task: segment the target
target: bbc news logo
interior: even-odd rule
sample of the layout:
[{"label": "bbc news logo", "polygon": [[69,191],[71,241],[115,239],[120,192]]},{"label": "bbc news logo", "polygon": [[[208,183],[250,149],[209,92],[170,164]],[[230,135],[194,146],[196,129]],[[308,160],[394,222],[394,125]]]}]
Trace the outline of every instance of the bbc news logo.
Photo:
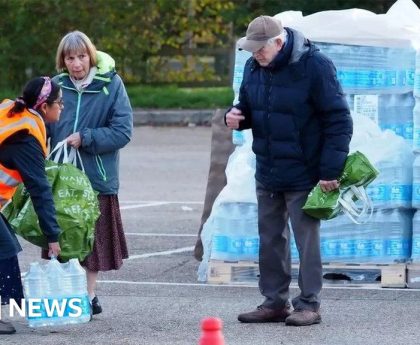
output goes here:
[{"label": "bbc news logo", "polygon": [[[55,298],[35,298],[21,299],[20,304],[13,299],[9,299],[9,311],[8,316],[13,317],[17,315],[31,319],[31,318],[56,317],[67,317],[76,318],[82,316],[84,303],[83,298],[76,297],[72,298],[63,298],[59,299]],[[0,310],[0,321],[2,317],[1,307]],[[0,306],[1,304],[1,296],[0,298]]]}]

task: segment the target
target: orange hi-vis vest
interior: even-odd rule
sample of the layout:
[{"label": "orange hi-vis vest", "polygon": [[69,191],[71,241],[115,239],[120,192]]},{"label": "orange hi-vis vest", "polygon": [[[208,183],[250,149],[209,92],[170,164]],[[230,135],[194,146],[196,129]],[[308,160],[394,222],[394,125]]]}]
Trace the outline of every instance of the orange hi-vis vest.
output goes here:
[{"label": "orange hi-vis vest", "polygon": [[[8,100],[4,100],[0,105],[0,145],[8,138],[19,131],[26,131],[37,139],[43,149],[45,157],[47,155],[46,136],[46,130],[44,121],[38,113],[33,110],[26,109],[21,113],[14,114],[11,118],[7,116],[9,111],[14,105],[14,101]],[[22,179],[19,172],[16,170],[9,169],[0,164],[0,206],[3,206],[7,201],[11,199],[15,192],[18,184],[22,182]]]}]

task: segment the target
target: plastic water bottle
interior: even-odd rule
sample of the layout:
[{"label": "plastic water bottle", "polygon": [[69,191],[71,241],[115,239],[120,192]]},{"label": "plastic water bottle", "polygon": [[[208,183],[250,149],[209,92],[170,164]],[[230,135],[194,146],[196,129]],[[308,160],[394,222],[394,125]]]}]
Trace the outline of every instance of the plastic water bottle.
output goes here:
[{"label": "plastic water bottle", "polygon": [[338,217],[325,221],[321,222],[321,231],[320,235],[321,247],[321,253],[322,261],[327,262],[331,262],[339,260],[340,254],[340,239],[341,231],[338,235],[337,230],[340,229],[342,218]]},{"label": "plastic water bottle", "polygon": [[65,279],[63,279],[65,275],[64,271],[57,259],[51,259],[46,266],[45,271],[45,277],[47,280],[47,290],[45,296],[48,300],[48,307],[51,307],[51,311],[54,302],[58,301],[59,307],[52,312],[48,318],[48,322],[50,326],[60,325],[64,323],[63,320],[64,312],[62,312],[63,303],[63,299],[65,296]]},{"label": "plastic water bottle", "polygon": [[379,123],[382,130],[389,129],[396,134],[402,137],[408,141],[410,145],[413,138],[413,110],[415,103],[412,93],[381,95],[379,99],[379,117],[380,119]]},{"label": "plastic water bottle", "polygon": [[415,64],[414,83],[413,90],[415,98],[416,97],[420,97],[420,49],[416,54]]},{"label": "plastic water bottle", "polygon": [[411,257],[413,261],[418,262],[420,259],[420,211],[417,210],[414,215],[413,218],[413,226],[412,247],[412,252]]},{"label": "plastic water bottle", "polygon": [[390,171],[392,167],[392,163],[383,161],[381,161],[376,164],[376,166],[380,173],[377,177],[366,189],[367,193],[376,209],[384,209],[390,207],[390,182],[391,178],[390,175]]},{"label": "plastic water bottle", "polygon": [[28,271],[23,280],[24,286],[26,305],[27,318],[29,327],[34,327],[47,326],[49,323],[45,316],[45,309],[42,303],[33,303],[40,308],[34,311],[38,314],[39,312],[40,316],[38,317],[29,315],[29,300],[36,299],[42,299],[45,295],[47,287],[47,283],[45,279],[45,275],[42,268],[38,262],[31,263]]},{"label": "plastic water bottle", "polygon": [[81,266],[78,260],[74,258],[69,261],[65,267],[65,282],[64,291],[66,292],[66,296],[72,298],[77,299],[79,308],[81,309],[81,315],[77,317],[69,317],[69,309],[66,315],[66,323],[72,323],[70,324],[89,322],[91,315],[91,309],[90,302],[87,290],[87,285],[86,272]]},{"label": "plastic water bottle", "polygon": [[416,97],[415,100],[415,104],[413,110],[413,151],[419,153],[420,153],[420,97]]},{"label": "plastic water bottle", "polygon": [[365,236],[369,237],[369,256],[366,261],[372,263],[382,263],[387,261],[386,256],[386,243],[383,231],[384,226],[383,221],[384,219],[381,215],[381,211],[375,211],[372,216],[370,221],[365,224],[360,226],[363,233],[366,230]]},{"label": "plastic water bottle", "polygon": [[[235,51],[235,62],[233,76],[233,81],[232,88],[233,86],[234,96],[233,105],[237,104],[239,100],[239,92],[241,84],[243,79],[243,75],[246,62],[251,56],[251,53],[243,50],[239,50],[238,47]],[[243,145],[245,141],[244,135],[242,131],[234,130],[232,132],[232,143],[237,146]]]},{"label": "plastic water bottle", "polygon": [[411,161],[398,156],[392,161],[382,161],[378,162],[377,167],[380,173],[376,180],[367,188],[367,192],[371,199],[375,208],[389,208],[402,207],[411,208],[412,191],[412,173]]},{"label": "plastic water bottle", "polygon": [[419,209],[420,207],[420,155],[417,155],[414,161],[413,166],[413,182],[412,203],[412,207],[415,208]]},{"label": "plastic water bottle", "polygon": [[412,161],[403,161],[396,159],[393,166],[391,170],[391,178],[390,183],[391,187],[390,194],[390,206],[395,208],[400,207],[411,208],[412,192]]},{"label": "plastic water bottle", "polygon": [[353,261],[365,263],[372,261],[373,251],[372,246],[373,248],[373,230],[371,222],[363,225],[359,225],[355,224],[353,225],[355,233],[354,246],[354,259]]},{"label": "plastic water bottle", "polygon": [[217,209],[213,209],[214,214],[214,218],[213,222],[214,232],[212,237],[211,254],[210,258],[216,260],[230,261],[231,259],[228,250],[230,231],[231,225],[229,212],[229,207],[226,203],[221,203]]},{"label": "plastic water bottle", "polygon": [[390,210],[382,210],[380,215],[383,219],[381,221],[384,225],[383,231],[386,241],[386,246],[385,250],[388,261],[393,262],[393,261],[400,262],[406,261],[410,257],[412,236],[412,217],[410,211],[407,211],[396,209]]},{"label": "plastic water bottle", "polygon": [[292,262],[299,262],[299,254],[294,236],[293,232],[291,232],[290,237],[290,248],[291,258]]},{"label": "plastic water bottle", "polygon": [[251,53],[244,50],[235,49],[235,62],[233,74],[233,84],[234,98],[235,96],[233,103],[234,104],[238,103],[239,91],[242,82],[245,65],[247,60],[251,57]]},{"label": "plastic water bottle", "polygon": [[398,107],[397,106],[398,102],[396,94],[389,94],[381,97],[380,118],[380,126],[382,130],[388,129],[392,131],[397,135],[402,136],[402,128],[399,116],[400,116]]}]

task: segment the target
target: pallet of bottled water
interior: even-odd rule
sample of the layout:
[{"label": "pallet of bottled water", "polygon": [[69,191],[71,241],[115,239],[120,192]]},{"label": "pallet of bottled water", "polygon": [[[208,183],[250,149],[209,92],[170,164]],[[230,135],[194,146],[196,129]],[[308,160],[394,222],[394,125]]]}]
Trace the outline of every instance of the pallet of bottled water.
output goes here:
[{"label": "pallet of bottled water", "polygon": [[28,321],[29,327],[56,326],[70,324],[75,324],[88,322],[91,317],[91,308],[87,290],[86,274],[84,270],[80,265],[78,259],[71,259],[68,263],[61,264],[55,259],[51,259],[46,265],[42,265],[37,262],[31,263],[29,270],[23,279],[24,285],[25,307],[26,317]]}]

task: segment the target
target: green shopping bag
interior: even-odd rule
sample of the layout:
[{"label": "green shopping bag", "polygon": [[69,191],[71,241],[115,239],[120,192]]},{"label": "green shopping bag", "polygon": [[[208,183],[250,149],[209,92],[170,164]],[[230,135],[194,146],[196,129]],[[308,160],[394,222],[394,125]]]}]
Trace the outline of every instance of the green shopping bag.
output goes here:
[{"label": "green shopping bag", "polygon": [[340,184],[339,189],[329,192],[323,192],[320,187],[319,184],[312,189],[303,208],[306,213],[318,219],[330,219],[335,217],[341,212],[345,213],[356,223],[361,222],[363,218],[368,219],[365,215],[371,215],[373,208],[369,197],[367,196],[365,188],[379,175],[378,171],[361,152],[357,151],[347,157],[343,171],[338,180]]},{"label": "green shopping bag", "polygon": [[[93,249],[95,223],[100,213],[97,194],[93,189],[87,176],[74,165],[67,163],[57,163],[47,159],[46,164],[47,179],[51,183],[58,224],[62,230],[59,239],[61,250],[60,257],[64,262],[72,258],[77,258],[82,261]],[[40,228],[38,218],[28,193],[22,183],[18,188],[10,203],[3,209],[3,213],[16,233],[34,245],[47,249],[48,245],[47,240]]]}]

